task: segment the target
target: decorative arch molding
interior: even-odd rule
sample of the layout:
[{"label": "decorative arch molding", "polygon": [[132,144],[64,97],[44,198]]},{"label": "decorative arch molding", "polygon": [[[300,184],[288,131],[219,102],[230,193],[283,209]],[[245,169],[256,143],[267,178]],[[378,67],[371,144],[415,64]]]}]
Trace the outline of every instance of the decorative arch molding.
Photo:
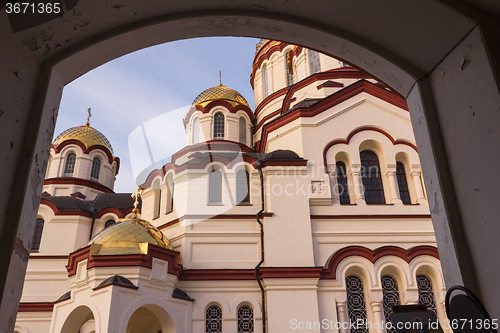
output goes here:
[{"label": "decorative arch molding", "polygon": [[[403,98],[396,94],[380,87],[366,80],[360,80],[353,84],[334,93],[309,107],[300,107],[287,113],[289,105],[293,99],[293,95],[292,91],[297,86],[308,80],[315,81],[319,77],[323,77],[328,78],[328,76],[336,73],[337,69],[326,72],[319,72],[307,78],[292,86],[285,97],[281,111],[281,116],[275,118],[264,125],[262,131],[262,139],[258,151],[263,152],[266,146],[268,137],[270,133],[297,119],[313,117],[363,92],[374,96],[403,109],[408,110],[406,103]],[[415,145],[404,140],[395,140],[392,138],[396,143],[410,144],[415,150],[417,149]],[[342,140],[338,143],[345,143],[345,140]],[[346,73],[340,73],[342,76]],[[356,76],[359,78],[359,74]]]},{"label": "decorative arch molding", "polygon": [[374,131],[380,133],[385,136],[390,140],[393,145],[403,144],[408,146],[415,150],[418,154],[417,146],[413,143],[406,140],[400,139],[395,139],[385,130],[378,127],[372,126],[364,126],[357,128],[350,132],[346,139],[337,139],[332,141],[325,146],[323,153],[323,158],[325,170],[327,169],[327,154],[329,149],[335,145],[340,144],[349,144],[352,138],[358,133],[365,131]]},{"label": "decorative arch molding", "polygon": [[204,106],[200,105],[196,105],[190,108],[183,121],[185,125],[189,124],[193,115],[196,111],[200,111],[203,115],[204,114],[210,113],[213,108],[219,106],[226,108],[229,112],[234,114],[241,110],[245,112],[252,122],[254,118],[254,115],[250,108],[242,104],[238,104],[234,106],[228,102],[220,100],[210,102],[208,105]]},{"label": "decorative arch molding", "polygon": [[[282,52],[284,48],[294,44],[290,44],[285,42],[270,40],[263,44],[263,45],[260,49],[255,55],[252,67],[252,71],[250,77],[250,83],[254,89],[254,85],[255,75],[257,71],[261,66],[264,61],[268,61],[275,52]],[[293,56],[298,56],[302,51],[304,47],[298,46],[294,46],[293,51],[292,49],[293,54],[290,54],[290,58],[293,58]]]},{"label": "decorative arch molding", "polygon": [[408,250],[395,246],[384,246],[373,250],[360,246],[349,246],[341,249],[334,253],[327,261],[325,269],[321,273],[321,279],[336,279],[336,271],[339,264],[345,258],[352,256],[359,256],[368,260],[373,264],[380,258],[386,256],[395,256],[402,259],[408,263],[417,256],[428,255],[439,259],[438,249],[432,246],[423,245],[412,248]]},{"label": "decorative arch molding", "polygon": [[212,305],[217,305],[221,307],[222,313],[223,318],[231,318],[231,307],[228,301],[224,298],[220,296],[216,295],[209,295],[204,298],[198,302],[193,303],[193,310],[192,319],[198,319],[205,320],[205,313],[208,307]]},{"label": "decorative arch molding", "polygon": [[[133,208],[134,207],[130,207],[121,212],[117,209],[113,207],[108,207],[98,212],[97,216],[95,217],[100,218],[101,218],[106,214],[110,213],[115,215],[120,219],[122,219],[132,212]],[[140,208],[139,211],[140,213]]]},{"label": "decorative arch molding", "polygon": [[134,301],[124,312],[120,324],[120,332],[125,332],[131,318],[135,311],[141,308],[146,308],[154,314],[162,325],[162,329],[167,329],[166,333],[188,331],[185,321],[183,323],[182,318],[187,314],[170,303],[158,298],[151,296],[146,297],[142,297]]}]

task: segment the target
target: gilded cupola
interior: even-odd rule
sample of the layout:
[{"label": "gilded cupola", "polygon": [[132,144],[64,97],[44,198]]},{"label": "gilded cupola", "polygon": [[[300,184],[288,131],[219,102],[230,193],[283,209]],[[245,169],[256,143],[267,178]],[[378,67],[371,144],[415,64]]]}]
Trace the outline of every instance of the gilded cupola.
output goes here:
[{"label": "gilded cupola", "polygon": [[197,96],[193,102],[193,105],[200,105],[204,107],[211,102],[219,100],[229,102],[232,106],[236,106],[237,104],[241,104],[249,107],[248,103],[245,99],[240,93],[233,89],[220,84],[204,91]]}]

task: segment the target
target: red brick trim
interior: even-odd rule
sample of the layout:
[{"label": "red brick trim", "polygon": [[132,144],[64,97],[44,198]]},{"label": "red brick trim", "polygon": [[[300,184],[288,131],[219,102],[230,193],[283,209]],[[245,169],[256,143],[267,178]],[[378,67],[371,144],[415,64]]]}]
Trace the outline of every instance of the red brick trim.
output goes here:
[{"label": "red brick trim", "polygon": [[95,217],[100,218],[103,216],[108,213],[112,213],[116,215],[117,217],[121,219],[126,217],[128,214],[132,212],[133,208],[134,207],[130,207],[121,212],[117,209],[113,207],[108,207],[98,212],[97,216]]},{"label": "red brick trim", "polygon": [[189,123],[191,118],[195,111],[200,111],[204,114],[209,113],[211,109],[217,106],[222,106],[226,108],[230,113],[236,113],[241,110],[245,112],[249,118],[252,123],[254,115],[250,108],[245,105],[239,104],[234,106],[228,102],[221,100],[210,102],[210,103],[204,107],[200,105],[196,105],[195,107],[191,107],[183,120],[185,125]]},{"label": "red brick trim", "polygon": [[431,214],[425,214],[423,215],[311,215],[310,218],[313,219],[341,220],[350,219],[431,219]]},{"label": "red brick trim", "polygon": [[394,139],[389,133],[382,129],[378,127],[370,126],[363,126],[354,130],[350,133],[346,139],[338,139],[331,142],[326,145],[323,152],[323,156],[325,171],[326,173],[327,165],[327,160],[326,158],[328,150],[333,146],[339,144],[349,144],[350,141],[355,134],[365,131],[375,131],[384,135],[390,140],[393,145],[401,144],[409,146],[413,149],[418,153],[418,149],[415,144],[405,140],[401,139]]},{"label": "red brick trim", "polygon": [[[273,118],[280,115],[281,113],[281,109],[279,109],[269,114],[262,118],[262,119],[253,130],[253,134],[257,134],[256,133],[270,118]],[[257,150],[258,152],[258,149]]]},{"label": "red brick trim", "polygon": [[436,247],[423,245],[406,250],[402,248],[394,246],[384,246],[373,250],[360,246],[349,246],[341,249],[334,253],[327,261],[327,267],[321,274],[321,279],[336,279],[336,271],[339,264],[345,258],[352,256],[360,256],[367,259],[372,263],[375,263],[381,257],[390,255],[398,257],[404,260],[408,263],[417,256],[424,255],[432,256],[439,259],[439,255]]},{"label": "red brick trim", "polygon": [[260,111],[268,104],[272,101],[281,96],[286,95],[290,87],[287,87],[280,89],[268,96],[261,102],[259,104],[255,110],[254,114],[256,118],[257,117]]},{"label": "red brick trim", "polygon": [[59,144],[57,148],[52,145],[51,149],[53,147],[56,153],[60,153],[63,148],[69,145],[74,144],[80,147],[82,151],[84,154],[88,154],[95,149],[99,149],[105,153],[108,159],[109,164],[112,164],[113,160],[113,157],[111,151],[106,147],[102,145],[94,145],[87,148],[83,143],[78,140],[74,139],[70,139],[65,141],[60,144]]},{"label": "red brick trim", "polygon": [[326,87],[334,87],[343,88],[344,86],[344,84],[337,82],[329,82],[327,81],[322,84],[318,85],[317,88],[319,90]]},{"label": "red brick trim", "polygon": [[[320,101],[308,108],[299,108],[287,113],[283,114],[289,107],[284,104],[289,103],[292,98],[290,92],[293,90],[290,90],[283,103],[282,116],[274,119],[264,125],[262,136],[262,141],[259,145],[259,152],[264,152],[268,137],[271,132],[291,122],[302,117],[313,117],[330,108],[359,94],[363,92],[367,93],[407,110],[407,107],[404,99],[392,93],[365,80],[361,80],[353,84],[336,92]],[[398,140],[397,143],[403,143],[417,147],[412,144],[402,140]],[[316,75],[328,74],[332,72],[316,73],[312,77]]]},{"label": "red brick trim", "polygon": [[18,312],[51,312],[53,311],[54,303],[52,302],[23,302],[19,304],[19,307]]},{"label": "red brick trim", "polygon": [[52,209],[55,215],[60,216],[80,216],[90,218],[92,218],[92,214],[87,212],[77,211],[59,211],[55,205],[44,197],[42,197],[40,201],[40,205],[45,205]]},{"label": "red brick trim", "polygon": [[64,259],[66,260],[70,257],[66,255],[35,255],[31,254],[29,258],[29,260],[47,259]]},{"label": "red brick trim", "polygon": [[89,180],[79,178],[71,177],[56,177],[58,178],[53,178],[47,179],[44,181],[44,185],[48,185],[55,184],[53,185],[62,184],[68,184],[89,187],[105,193],[115,193],[113,190],[97,182]]},{"label": "red brick trim", "polygon": [[[161,230],[181,222],[186,219],[214,220],[240,220],[244,219],[247,220],[251,220],[256,218],[256,214],[242,214],[240,215],[232,214],[210,215],[201,215],[191,214],[189,215],[185,215],[164,224],[158,227],[159,230]],[[263,213],[262,216],[264,218],[273,216],[273,213]]]}]

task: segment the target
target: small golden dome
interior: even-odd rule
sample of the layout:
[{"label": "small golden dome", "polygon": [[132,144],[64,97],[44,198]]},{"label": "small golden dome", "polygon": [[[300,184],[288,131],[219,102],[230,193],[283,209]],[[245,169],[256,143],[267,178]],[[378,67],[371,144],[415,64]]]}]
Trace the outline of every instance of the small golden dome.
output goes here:
[{"label": "small golden dome", "polygon": [[88,148],[94,145],[101,145],[109,149],[113,155],[113,150],[111,145],[107,138],[100,132],[92,127],[88,123],[84,126],[79,126],[68,129],[64,131],[54,140],[53,144],[56,148],[65,141],[74,139],[81,142]]},{"label": "small golden dome", "polygon": [[136,218],[130,219],[123,219],[112,225],[106,228],[96,235],[89,243],[91,246],[91,255],[114,255],[137,254],[147,254],[148,250],[148,244],[154,245],[175,251],[172,245],[162,232],[148,222],[144,220]]},{"label": "small golden dome", "polygon": [[240,104],[250,107],[245,99],[240,93],[233,89],[219,84],[219,85],[208,89],[199,94],[193,102],[193,105],[200,105],[205,106],[211,102],[219,100],[223,100],[229,103],[234,106]]}]

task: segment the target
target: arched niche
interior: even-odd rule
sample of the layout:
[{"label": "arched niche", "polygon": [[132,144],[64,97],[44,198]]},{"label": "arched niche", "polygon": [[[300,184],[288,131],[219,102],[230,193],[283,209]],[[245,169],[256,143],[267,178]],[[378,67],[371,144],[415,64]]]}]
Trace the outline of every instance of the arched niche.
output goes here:
[{"label": "arched niche", "polygon": [[174,333],[176,332],[173,320],[172,319],[168,312],[158,305],[152,304],[144,305],[135,310],[128,322],[127,326],[126,333],[156,333],[161,331],[163,333]]},{"label": "arched niche", "polygon": [[60,333],[90,333],[95,330],[95,318],[93,313],[91,309],[85,305],[81,305],[74,309],[69,315],[66,319],[61,329]]}]

